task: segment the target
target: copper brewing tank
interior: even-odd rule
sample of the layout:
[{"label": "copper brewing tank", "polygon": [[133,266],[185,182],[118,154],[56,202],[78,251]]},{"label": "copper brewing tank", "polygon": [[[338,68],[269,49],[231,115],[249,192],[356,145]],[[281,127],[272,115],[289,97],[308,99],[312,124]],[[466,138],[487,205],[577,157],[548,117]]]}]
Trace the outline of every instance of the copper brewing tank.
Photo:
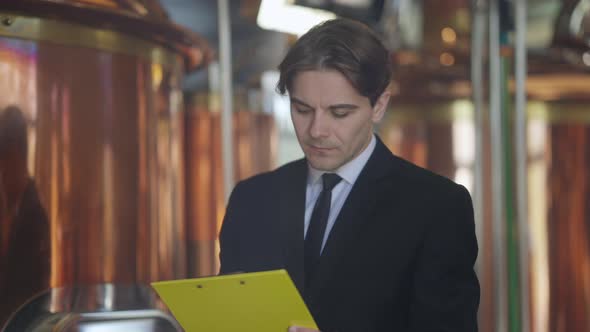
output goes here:
[{"label": "copper brewing tank", "polygon": [[[218,251],[218,235],[225,212],[225,199],[223,193],[223,183],[221,147],[220,105],[217,94],[198,94],[188,101],[185,120],[186,156],[185,162],[186,168],[187,256],[188,261],[187,272],[189,277],[197,277],[217,274],[219,270]],[[236,182],[262,172],[266,172],[275,168],[278,135],[273,116],[267,113],[261,112],[255,107],[249,108],[238,106],[239,108],[233,115],[234,161],[234,178]],[[243,100],[237,100],[234,105],[246,105]]]},{"label": "copper brewing tank", "polygon": [[193,70],[206,64],[210,51],[204,39],[171,24],[157,1],[112,1],[108,0],[34,1],[15,0],[0,3],[0,126],[0,326],[21,306],[28,302],[43,307],[36,310],[46,314],[83,313],[124,309],[159,309],[147,283],[157,280],[186,277],[186,257],[184,215],[183,106],[180,85],[185,70]]}]

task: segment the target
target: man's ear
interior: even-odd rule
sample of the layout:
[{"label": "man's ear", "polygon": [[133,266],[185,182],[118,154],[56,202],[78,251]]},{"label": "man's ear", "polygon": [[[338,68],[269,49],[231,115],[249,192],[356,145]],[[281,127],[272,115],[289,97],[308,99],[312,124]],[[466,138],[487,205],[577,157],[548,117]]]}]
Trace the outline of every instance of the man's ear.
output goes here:
[{"label": "man's ear", "polygon": [[385,90],[379,97],[376,101],[374,106],[373,107],[373,111],[372,120],[375,124],[381,121],[388,106],[391,95],[391,93],[387,87]]}]

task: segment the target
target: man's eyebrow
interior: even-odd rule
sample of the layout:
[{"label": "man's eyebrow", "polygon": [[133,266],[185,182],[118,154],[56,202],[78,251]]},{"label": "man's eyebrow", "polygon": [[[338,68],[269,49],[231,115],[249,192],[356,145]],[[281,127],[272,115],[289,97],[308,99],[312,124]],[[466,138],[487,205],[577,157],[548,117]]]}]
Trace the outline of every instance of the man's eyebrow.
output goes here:
[{"label": "man's eyebrow", "polygon": [[[353,104],[349,104],[343,103],[345,104],[340,104],[330,105],[328,108],[331,110],[342,109],[346,109],[351,110],[356,109],[360,106]],[[291,103],[293,103],[297,104],[313,109],[313,107],[302,101],[294,97],[290,97]]]},{"label": "man's eyebrow", "polygon": [[302,101],[294,97],[290,97],[291,103],[293,103],[301,105],[306,107],[314,109],[313,108],[313,107]]},{"label": "man's eyebrow", "polygon": [[342,109],[351,110],[356,109],[360,106],[353,104],[334,104],[336,105],[330,105],[328,108],[331,110]]}]

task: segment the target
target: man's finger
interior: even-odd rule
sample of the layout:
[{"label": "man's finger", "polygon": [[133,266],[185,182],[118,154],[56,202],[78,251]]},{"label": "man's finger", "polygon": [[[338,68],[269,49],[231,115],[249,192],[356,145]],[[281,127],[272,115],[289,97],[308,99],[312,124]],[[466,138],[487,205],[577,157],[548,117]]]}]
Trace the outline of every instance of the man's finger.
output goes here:
[{"label": "man's finger", "polygon": [[288,332],[320,332],[320,331],[313,329],[301,327],[293,326],[288,329]]}]

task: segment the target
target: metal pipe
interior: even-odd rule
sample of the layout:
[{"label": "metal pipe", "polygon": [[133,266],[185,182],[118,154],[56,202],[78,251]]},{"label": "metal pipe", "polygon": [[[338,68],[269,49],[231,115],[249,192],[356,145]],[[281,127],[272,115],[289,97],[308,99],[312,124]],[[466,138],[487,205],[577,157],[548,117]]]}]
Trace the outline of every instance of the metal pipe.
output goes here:
[{"label": "metal pipe", "polygon": [[231,46],[231,23],[229,7],[229,0],[218,0],[218,18],[219,40],[221,95],[221,125],[222,147],[224,197],[227,202],[234,184],[233,136],[233,105],[232,72],[231,57],[232,53]]},{"label": "metal pipe", "polygon": [[[476,145],[475,148],[475,166],[474,173],[475,189],[473,194],[474,200],[474,211],[476,226],[476,234],[478,241],[480,247],[485,247],[484,242],[483,229],[484,225],[483,214],[483,190],[484,186],[483,169],[483,142],[484,122],[483,91],[484,87],[483,80],[483,69],[485,30],[486,8],[483,0],[475,0],[473,8],[473,31],[471,41],[471,66],[472,96],[474,108],[475,134]],[[482,270],[481,255],[476,264],[476,270],[481,276]]]},{"label": "metal pipe", "polygon": [[503,191],[504,185],[504,168],[502,114],[501,104],[502,98],[501,91],[502,67],[500,53],[500,29],[498,0],[490,0],[489,5],[489,40],[490,82],[490,114],[492,161],[492,196],[493,218],[494,258],[494,266],[496,297],[495,301],[496,311],[496,331],[503,332],[508,331],[507,302],[507,269],[505,229],[505,208]]},{"label": "metal pipe", "polygon": [[528,222],[528,197],[527,192],[528,188],[527,169],[527,141],[526,90],[527,63],[526,44],[527,15],[526,0],[516,0],[514,4],[515,8],[515,108],[516,123],[514,128],[516,144],[515,143],[517,204],[517,221],[519,233],[519,252],[521,311],[521,332],[530,332],[529,283],[529,234],[530,234]]}]

